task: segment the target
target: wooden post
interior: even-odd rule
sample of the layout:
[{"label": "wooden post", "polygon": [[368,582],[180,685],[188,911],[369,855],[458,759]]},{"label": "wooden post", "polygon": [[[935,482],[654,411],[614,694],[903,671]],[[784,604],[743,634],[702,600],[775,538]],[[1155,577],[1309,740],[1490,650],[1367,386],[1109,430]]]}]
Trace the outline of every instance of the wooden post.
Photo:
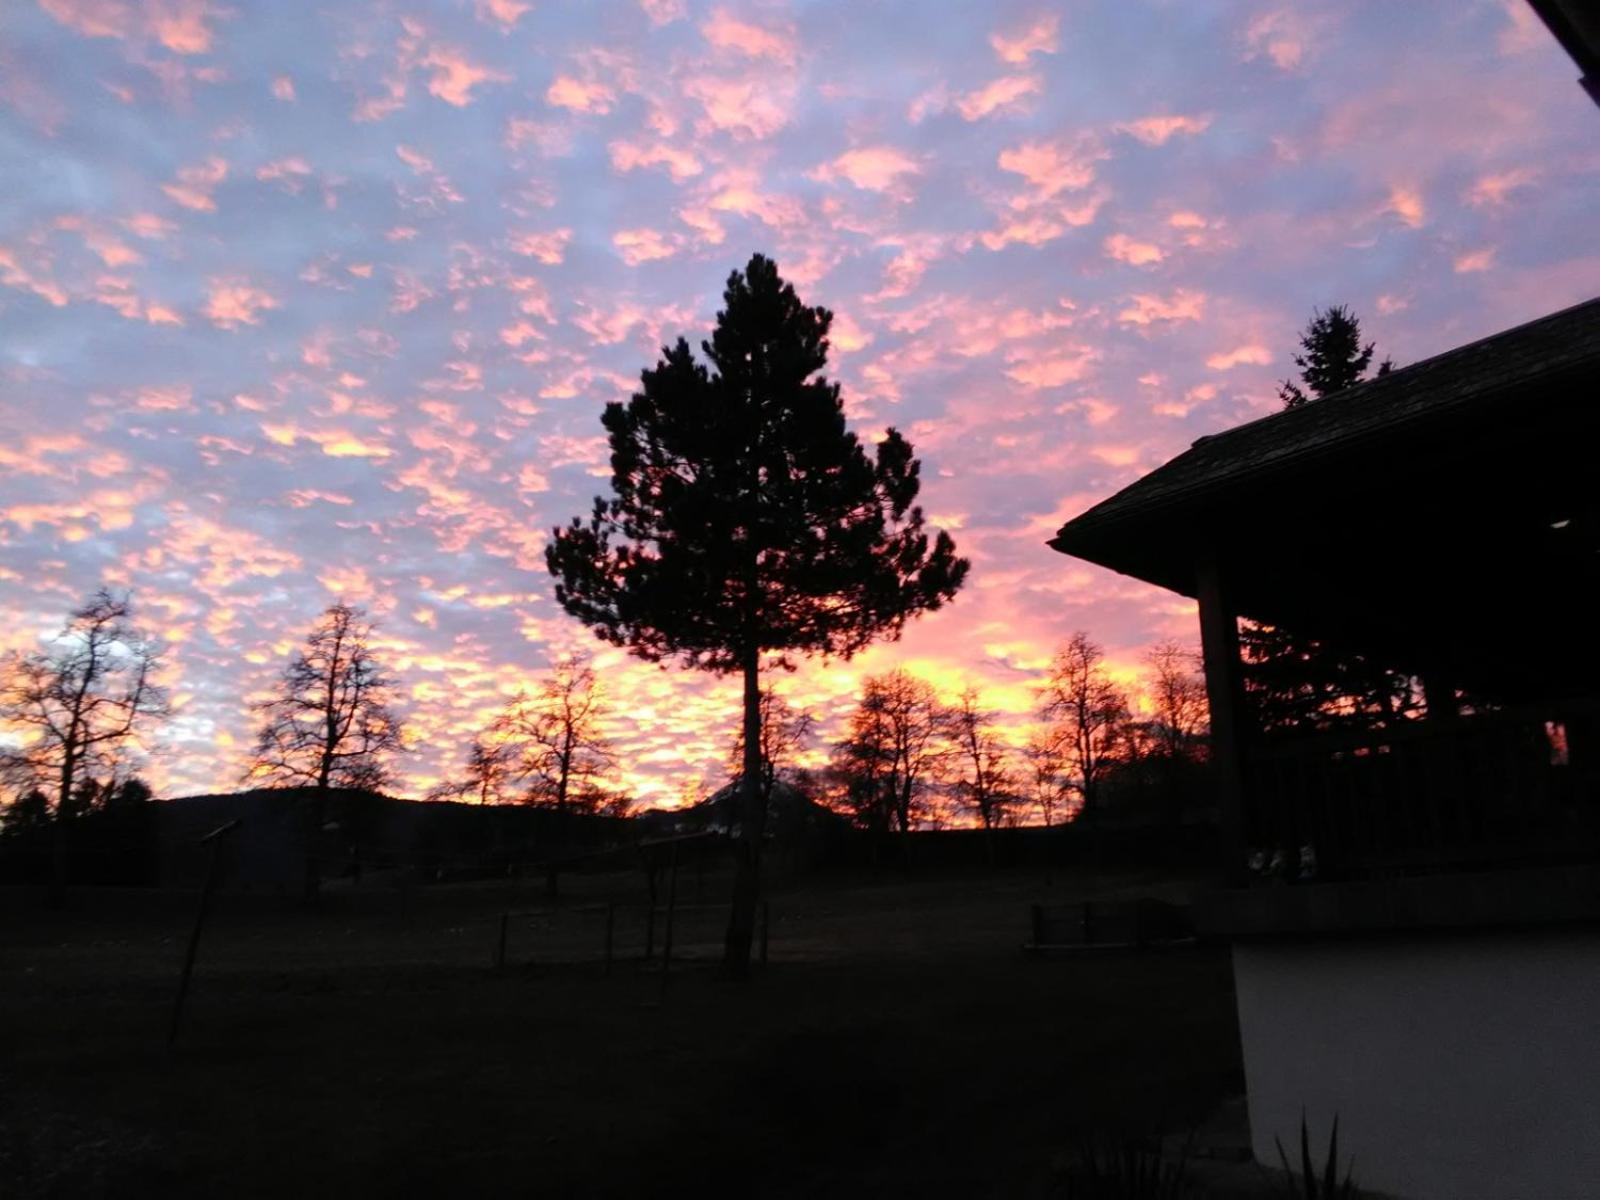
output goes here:
[{"label": "wooden post", "polygon": [[1214,551],[1202,556],[1195,569],[1211,731],[1210,737],[1219,793],[1225,884],[1240,887],[1246,882],[1244,823],[1246,796],[1244,761],[1245,711],[1237,615],[1226,592],[1225,581]]},{"label": "wooden post", "polygon": [[506,966],[508,927],[510,916],[509,912],[502,912],[499,923],[498,940],[495,961],[495,967],[497,971],[503,972]]},{"label": "wooden post", "polygon": [[670,969],[674,927],[676,889],[678,874],[678,845],[675,841],[672,846],[669,874],[667,907],[663,943],[663,956],[661,972],[661,994],[663,1001],[666,994]]},{"label": "wooden post", "polygon": [[769,957],[770,925],[770,902],[763,899],[761,909],[759,952],[759,964],[764,968],[768,965]]},{"label": "wooden post", "polygon": [[182,1014],[203,929],[217,881],[222,838],[241,823],[236,819],[219,827],[200,839],[200,844],[210,844],[210,857],[198,902],[195,921],[187,947],[170,1021],[167,1041],[169,1049],[175,1042],[180,1029]]},{"label": "wooden post", "polygon": [[614,902],[608,902],[606,909],[604,944],[604,972],[607,977],[611,975],[613,966],[614,946],[615,908]]}]

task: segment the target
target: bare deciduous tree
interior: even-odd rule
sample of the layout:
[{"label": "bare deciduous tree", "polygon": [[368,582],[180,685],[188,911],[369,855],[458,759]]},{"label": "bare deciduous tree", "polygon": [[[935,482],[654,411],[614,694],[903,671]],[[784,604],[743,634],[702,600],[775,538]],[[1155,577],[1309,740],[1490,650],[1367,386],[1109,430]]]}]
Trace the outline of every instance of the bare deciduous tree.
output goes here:
[{"label": "bare deciduous tree", "polygon": [[1080,815],[1096,816],[1100,785],[1117,758],[1129,717],[1127,697],[1105,671],[1102,649],[1081,631],[1074,633],[1055,655],[1044,692],[1043,707],[1058,736],[1066,766],[1081,799]]},{"label": "bare deciduous tree", "polygon": [[897,827],[902,834],[910,831],[918,817],[926,789],[939,778],[947,758],[943,711],[933,687],[902,670],[867,678],[847,735],[834,755],[834,771],[861,823],[873,828]]},{"label": "bare deciduous tree", "polygon": [[400,723],[390,708],[393,686],[371,654],[373,627],[363,610],[341,603],[328,607],[286,666],[277,695],[256,706],[263,719],[247,780],[274,786],[301,786],[311,788],[311,801],[307,808],[305,898],[314,903],[320,890],[318,843],[325,817],[328,793],[333,787],[378,790],[389,781],[388,757],[403,748]]},{"label": "bare deciduous tree", "polygon": [[599,811],[609,796],[604,781],[616,765],[601,726],[605,712],[603,693],[589,659],[581,654],[558,660],[534,696],[519,697],[496,722],[499,734],[512,744],[517,776],[527,781],[526,801],[561,811]]},{"label": "bare deciduous tree", "polygon": [[481,805],[507,803],[512,797],[512,787],[517,775],[515,747],[492,729],[473,739],[465,772],[459,780],[443,782],[429,790],[427,797],[430,801],[449,800],[471,800]]},{"label": "bare deciduous tree", "polygon": [[1048,725],[1031,736],[1024,753],[1027,763],[1027,778],[1031,797],[1038,808],[1047,827],[1053,825],[1058,812],[1065,816],[1072,815],[1070,803],[1072,788],[1058,731]]},{"label": "bare deciduous tree", "polygon": [[985,831],[998,828],[1015,800],[1008,749],[995,731],[993,714],[982,708],[977,688],[966,688],[946,716],[949,737],[953,745],[953,758],[958,765],[953,783],[955,791],[963,806],[978,817]]},{"label": "bare deciduous tree", "polygon": [[[69,816],[89,771],[113,774],[129,744],[135,743],[144,727],[168,712],[167,692],[153,681],[159,653],[151,641],[133,624],[129,598],[102,589],[73,614],[48,651],[10,655],[0,667],[0,727],[14,734],[19,744],[0,753],[0,767],[14,780],[47,788],[54,793],[54,815]],[[65,877],[60,837],[56,836],[53,867],[54,891],[58,896]]]},{"label": "bare deciduous tree", "polygon": [[1204,680],[1200,670],[1199,656],[1176,641],[1167,640],[1156,644],[1146,653],[1146,662],[1150,670],[1151,694],[1155,708],[1152,733],[1158,752],[1171,761],[1194,754],[1208,726],[1209,712]]}]

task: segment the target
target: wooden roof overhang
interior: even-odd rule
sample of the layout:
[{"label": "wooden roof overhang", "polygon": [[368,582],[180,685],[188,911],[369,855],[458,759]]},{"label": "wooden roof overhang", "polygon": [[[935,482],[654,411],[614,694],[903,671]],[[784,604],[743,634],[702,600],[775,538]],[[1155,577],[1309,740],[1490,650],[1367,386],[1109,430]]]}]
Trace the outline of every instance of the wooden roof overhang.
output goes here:
[{"label": "wooden roof overhang", "polygon": [[1225,581],[1231,609],[1242,615],[1294,628],[1344,648],[1377,654],[1398,668],[1449,674],[1473,686],[1509,695],[1600,691],[1600,304],[1597,299],[1399,370],[1332,396],[1197,441],[1188,451],[1061,527],[1051,548],[1193,597],[1198,595],[1200,566],[1209,561]]}]

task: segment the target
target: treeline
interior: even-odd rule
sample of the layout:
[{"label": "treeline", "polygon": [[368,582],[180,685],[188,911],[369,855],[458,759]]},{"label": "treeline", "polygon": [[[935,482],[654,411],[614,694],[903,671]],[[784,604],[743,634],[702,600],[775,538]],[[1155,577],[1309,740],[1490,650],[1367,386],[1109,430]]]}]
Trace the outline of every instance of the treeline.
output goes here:
[{"label": "treeline", "polygon": [[1142,682],[1146,710],[1141,714],[1133,692],[1112,678],[1100,647],[1080,631],[1059,647],[1040,686],[1035,734],[1022,745],[1008,738],[999,714],[985,707],[975,687],[946,700],[930,684],[900,669],[869,678],[822,770],[786,772],[794,783],[865,829],[883,834],[946,825],[956,820],[990,829],[1022,824],[1096,820],[1104,809],[1157,803],[1171,816],[1203,794],[1207,717],[1204,687],[1195,656],[1173,641],[1158,644],[1146,654]]},{"label": "treeline", "polygon": [[[761,696],[760,788],[769,796],[778,780],[876,834],[969,823],[986,829],[1097,818],[1107,806],[1173,816],[1204,794],[1206,703],[1196,657],[1177,643],[1164,642],[1147,653],[1136,696],[1109,673],[1101,648],[1079,632],[1060,646],[1041,680],[1032,736],[1019,742],[974,687],[950,697],[902,669],[870,677],[817,767],[815,714],[796,709],[769,687]],[[53,823],[136,810],[153,797],[131,766],[169,710],[168,694],[157,682],[160,648],[135,624],[128,597],[101,591],[74,613],[49,649],[8,657],[0,671],[0,723],[16,740],[0,753],[0,770],[11,794],[0,822],[0,836],[35,836]],[[251,706],[259,722],[254,748],[239,785],[293,788],[303,809],[309,846],[326,821],[326,797],[336,790],[379,791],[391,781],[392,762],[405,748],[405,731],[393,707],[395,685],[374,654],[374,626],[361,609],[338,603],[328,608],[290,656],[271,695]],[[618,783],[621,765],[604,732],[609,714],[604,691],[588,658],[564,658],[500,711],[472,738],[461,773],[431,790],[428,799],[544,807],[565,813],[627,815],[629,798]],[[728,756],[727,778],[742,779],[746,759],[742,726]],[[307,893],[319,887],[317,857],[307,854]]]}]

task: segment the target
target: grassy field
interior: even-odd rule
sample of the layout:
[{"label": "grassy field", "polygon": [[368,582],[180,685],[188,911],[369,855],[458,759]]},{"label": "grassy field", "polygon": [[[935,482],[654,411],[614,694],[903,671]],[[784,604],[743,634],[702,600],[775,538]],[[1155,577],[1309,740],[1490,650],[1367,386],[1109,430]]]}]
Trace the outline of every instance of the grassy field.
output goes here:
[{"label": "grassy field", "polygon": [[[770,967],[742,985],[720,979],[714,969],[723,912],[687,907],[675,931],[675,966],[664,994],[659,971],[641,966],[643,890],[638,876],[590,877],[565,886],[559,911],[536,888],[461,884],[402,892],[380,880],[333,887],[320,914],[298,913],[277,897],[221,895],[206,935],[180,1045],[169,1054],[164,1033],[194,897],[124,892],[79,893],[65,912],[47,913],[32,894],[0,895],[5,925],[0,951],[0,1163],[5,1195],[278,1196],[515,1195],[1048,1196],[1052,1166],[1081,1129],[1193,1123],[1242,1086],[1228,960],[1210,947],[1031,959],[1022,953],[1028,903],[1095,896],[1182,893],[1181,881],[1085,872],[1047,882],[1039,873],[814,881],[774,891]],[[603,973],[603,915],[574,909],[605,900],[617,901],[615,968]],[[684,876],[678,899],[688,906],[727,895],[727,878]],[[506,971],[493,971],[500,911],[533,912],[511,923]]]}]

